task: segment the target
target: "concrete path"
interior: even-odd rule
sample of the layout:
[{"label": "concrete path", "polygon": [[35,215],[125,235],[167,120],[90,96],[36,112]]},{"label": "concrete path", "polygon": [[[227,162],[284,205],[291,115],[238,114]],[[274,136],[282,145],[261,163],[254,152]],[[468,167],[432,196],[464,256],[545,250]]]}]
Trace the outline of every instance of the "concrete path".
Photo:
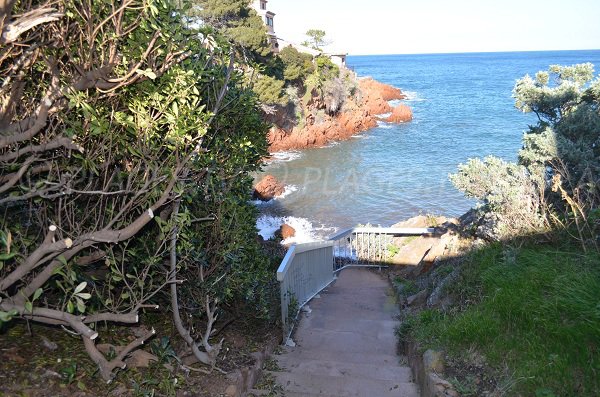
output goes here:
[{"label": "concrete path", "polygon": [[398,323],[395,318],[399,311],[388,283],[375,273],[365,269],[350,268],[342,271],[337,281],[308,304],[312,312],[303,314],[294,336],[296,347],[286,349],[284,353],[275,357],[281,370],[272,373],[285,392],[285,396],[378,397],[396,396],[415,397],[419,395],[416,385],[412,381],[411,369],[403,363],[404,358],[397,355],[397,339],[394,330]]}]

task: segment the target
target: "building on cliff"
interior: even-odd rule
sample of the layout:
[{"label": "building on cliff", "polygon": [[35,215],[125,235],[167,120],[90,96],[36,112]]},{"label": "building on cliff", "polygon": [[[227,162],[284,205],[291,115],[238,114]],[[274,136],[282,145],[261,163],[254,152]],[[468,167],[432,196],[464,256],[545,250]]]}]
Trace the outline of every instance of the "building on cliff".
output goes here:
[{"label": "building on cliff", "polygon": [[290,42],[278,37],[275,32],[274,25],[274,18],[276,14],[268,10],[268,0],[252,0],[252,7],[263,20],[264,23],[267,28],[267,33],[273,52],[277,53],[284,48],[290,46],[296,48],[299,52],[308,53],[314,57],[322,55],[328,56],[332,61],[335,64],[341,67],[345,67],[347,54],[342,52],[328,53],[302,45]]},{"label": "building on cliff", "polygon": [[264,23],[267,28],[267,32],[268,38],[274,52],[279,52],[279,45],[277,37],[275,32],[274,25],[274,21],[275,13],[269,11],[267,6],[268,0],[253,0],[252,6],[260,17],[262,18]]}]

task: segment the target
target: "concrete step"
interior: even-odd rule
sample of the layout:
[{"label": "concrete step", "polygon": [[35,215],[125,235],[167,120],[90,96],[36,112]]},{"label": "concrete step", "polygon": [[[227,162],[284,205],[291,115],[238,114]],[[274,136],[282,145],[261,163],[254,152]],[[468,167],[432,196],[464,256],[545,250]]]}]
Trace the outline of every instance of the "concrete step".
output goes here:
[{"label": "concrete step", "polygon": [[384,353],[376,353],[372,352],[364,353],[356,353],[345,351],[336,352],[333,360],[331,352],[320,349],[306,349],[297,347],[293,348],[287,347],[283,349],[287,352],[273,357],[280,363],[295,363],[312,360],[318,361],[334,361],[347,363],[362,364],[364,363],[369,364],[383,366],[395,366],[402,365],[401,363],[405,362],[405,357],[397,356],[394,351],[388,351]]},{"label": "concrete step", "polygon": [[350,315],[339,315],[335,317],[327,316],[315,315],[311,314],[307,316],[303,316],[302,320],[298,327],[300,329],[316,328],[337,331],[354,331],[367,334],[383,332],[394,334],[396,328],[401,323],[390,318],[383,320],[375,320],[362,318],[358,319]]},{"label": "concrete step", "polygon": [[323,394],[303,393],[299,393],[286,391],[284,395],[284,397],[338,397],[337,395]]},{"label": "concrete step", "polygon": [[389,364],[390,365],[380,365],[368,363],[352,363],[336,361],[322,360],[308,360],[286,359],[282,356],[282,360],[278,360],[278,364],[283,369],[279,372],[292,372],[296,374],[309,374],[338,377],[364,378],[378,380],[386,380],[402,382],[412,382],[412,374],[411,369],[405,366]]},{"label": "concrete step", "polygon": [[[375,349],[382,348],[386,350],[393,349],[399,341],[395,335],[393,330],[373,330],[365,332],[361,332],[353,330],[335,330],[313,327],[306,330],[301,334],[297,334],[294,340],[297,344],[310,348],[311,345],[323,340],[328,340],[335,337],[342,338],[350,338],[350,340],[360,340],[363,348],[361,351],[363,351],[367,348],[371,347]],[[329,346],[322,346],[327,350]],[[338,350],[336,347],[331,350]]]},{"label": "concrete step", "polygon": [[306,395],[314,394],[321,395],[333,395],[341,397],[418,397],[418,391],[416,385],[413,383],[385,380],[376,380],[364,378],[359,378],[330,376],[278,372],[274,374],[278,382],[286,392],[302,393]]},{"label": "concrete step", "polygon": [[316,350],[320,349],[324,351],[332,353],[332,359],[339,352],[364,353],[376,353],[380,354],[391,353],[395,353],[397,340],[394,334],[379,333],[371,335],[358,334],[350,331],[346,332],[323,330],[308,329],[294,339],[298,347],[305,349]]},{"label": "concrete step", "polygon": [[315,314],[324,315],[329,315],[340,312],[344,313],[349,311],[362,314],[367,313],[376,313],[386,317],[392,317],[400,312],[394,297],[373,297],[369,296],[365,297],[361,296],[361,300],[352,300],[342,295],[335,296],[326,296],[316,301],[314,300],[309,302],[309,306],[314,309]]}]

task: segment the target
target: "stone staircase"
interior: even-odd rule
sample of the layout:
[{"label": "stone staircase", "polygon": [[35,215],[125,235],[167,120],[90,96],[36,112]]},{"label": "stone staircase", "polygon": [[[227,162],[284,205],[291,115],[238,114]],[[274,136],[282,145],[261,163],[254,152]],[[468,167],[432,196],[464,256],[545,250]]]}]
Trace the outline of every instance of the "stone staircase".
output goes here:
[{"label": "stone staircase", "polygon": [[342,271],[336,282],[309,303],[310,309],[305,311],[294,335],[295,347],[285,347],[283,353],[275,356],[279,369],[270,373],[284,391],[285,396],[377,397],[396,396],[411,397],[419,395],[417,387],[412,381],[412,375],[402,356],[397,355],[397,339],[394,330],[398,323],[395,319],[398,308],[388,282],[372,271],[364,269],[351,268]]}]

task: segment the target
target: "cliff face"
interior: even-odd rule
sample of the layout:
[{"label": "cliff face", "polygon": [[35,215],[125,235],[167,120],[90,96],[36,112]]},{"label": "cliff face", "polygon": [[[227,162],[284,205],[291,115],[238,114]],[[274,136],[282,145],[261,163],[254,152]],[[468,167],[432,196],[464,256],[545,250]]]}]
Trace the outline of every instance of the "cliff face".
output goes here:
[{"label": "cliff face", "polygon": [[[388,101],[407,98],[399,89],[368,78],[359,80],[357,92],[351,97],[347,98],[342,110],[333,117],[322,112],[320,114],[310,107],[304,110],[305,116],[301,127],[289,122],[290,117],[284,117],[285,109],[278,112],[272,120],[274,126],[270,131],[268,137],[269,147],[271,152],[323,146],[332,141],[345,140],[358,133],[371,129],[377,125],[378,115],[392,113],[394,109],[389,105]],[[412,114],[406,105],[399,105],[403,107],[403,119],[393,119],[397,122],[406,121],[412,119]],[[406,108],[410,114],[410,118],[406,116]]]}]

